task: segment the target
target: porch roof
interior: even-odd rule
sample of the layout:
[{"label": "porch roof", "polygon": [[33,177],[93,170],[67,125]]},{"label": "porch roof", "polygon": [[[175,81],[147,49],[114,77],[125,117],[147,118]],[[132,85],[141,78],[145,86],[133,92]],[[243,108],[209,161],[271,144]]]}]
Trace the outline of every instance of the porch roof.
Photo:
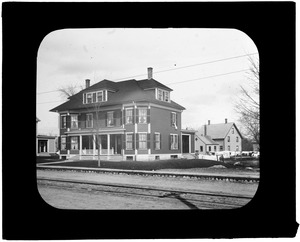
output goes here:
[{"label": "porch roof", "polygon": [[87,135],[100,134],[115,134],[119,133],[118,134],[126,132],[124,128],[119,128],[117,129],[102,129],[98,131],[94,130],[74,130],[65,132],[66,134],[71,135],[83,135],[83,134]]}]

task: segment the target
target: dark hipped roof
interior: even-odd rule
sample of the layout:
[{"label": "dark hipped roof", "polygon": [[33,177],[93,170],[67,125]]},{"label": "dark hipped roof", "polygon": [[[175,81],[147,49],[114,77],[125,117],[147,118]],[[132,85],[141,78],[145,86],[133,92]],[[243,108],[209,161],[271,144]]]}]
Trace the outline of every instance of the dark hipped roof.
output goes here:
[{"label": "dark hipped roof", "polygon": [[184,110],[185,108],[178,104],[172,101],[169,103],[160,101],[155,99],[152,93],[144,90],[153,88],[158,87],[168,90],[172,90],[162,84],[158,82],[153,79],[150,80],[149,84],[146,84],[146,80],[137,81],[133,79],[119,82],[113,82],[108,80],[104,80],[97,83],[89,87],[70,97],[68,101],[50,110],[50,111],[55,112],[72,110],[76,109],[93,108],[95,104],[83,104],[82,100],[83,98],[83,94],[89,91],[105,89],[110,90],[107,101],[100,104],[102,107],[121,104],[127,103],[138,102],[150,102],[181,110]]},{"label": "dark hipped roof", "polygon": [[138,81],[138,85],[143,89],[146,90],[144,89],[160,88],[170,91],[174,91],[173,90],[159,82],[153,79],[146,79]]}]

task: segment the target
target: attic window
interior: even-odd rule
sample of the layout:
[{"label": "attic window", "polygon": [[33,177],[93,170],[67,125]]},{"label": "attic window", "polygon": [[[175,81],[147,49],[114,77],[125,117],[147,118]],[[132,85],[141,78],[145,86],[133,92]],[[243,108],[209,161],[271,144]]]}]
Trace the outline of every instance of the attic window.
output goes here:
[{"label": "attic window", "polygon": [[156,95],[156,99],[161,101],[170,102],[170,93],[171,92],[160,89],[157,88]]},{"label": "attic window", "polygon": [[105,102],[107,101],[107,90],[102,90],[100,91],[84,93],[83,96],[83,104],[88,104],[92,103]]}]

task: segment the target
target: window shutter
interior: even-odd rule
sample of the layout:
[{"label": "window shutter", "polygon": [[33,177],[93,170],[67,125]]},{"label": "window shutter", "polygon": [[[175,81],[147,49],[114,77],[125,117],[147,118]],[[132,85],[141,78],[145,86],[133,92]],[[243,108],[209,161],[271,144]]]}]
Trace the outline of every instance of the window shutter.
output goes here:
[{"label": "window shutter", "polygon": [[147,111],[147,123],[150,123],[150,108],[148,108]]},{"label": "window shutter", "polygon": [[150,144],[150,133],[148,133],[147,136],[147,149],[151,149]]},{"label": "window shutter", "polygon": [[178,142],[178,148],[177,146],[178,150],[181,150],[180,143],[180,135],[177,135],[177,140],[178,140],[177,144]]},{"label": "window shutter", "polygon": [[171,150],[171,137],[173,136],[169,135],[169,150]]},{"label": "window shutter", "polygon": [[179,117],[177,116],[179,116],[177,112],[176,115],[176,126],[179,127],[179,122],[178,124]]},{"label": "window shutter", "polygon": [[159,136],[160,138],[160,149],[162,149],[162,137],[161,132]]},{"label": "window shutter", "polygon": [[154,149],[153,147],[154,151],[156,148],[156,134],[154,132],[153,137],[153,145]]},{"label": "window shutter", "polygon": [[66,138],[66,149],[69,150],[71,149],[71,138],[72,137],[68,136]]},{"label": "window shutter", "polygon": [[112,123],[114,127],[116,124],[116,113],[114,110],[112,113],[112,119],[113,117]]},{"label": "window shutter", "polygon": [[61,150],[61,137],[59,135],[58,140],[58,150]]},{"label": "window shutter", "polygon": [[125,109],[124,109],[122,110],[121,111],[121,125],[125,125]]},{"label": "window shutter", "polygon": [[108,125],[108,121],[107,123],[108,119],[107,121],[108,116],[106,111],[105,113],[105,125],[107,128]]},{"label": "window shutter", "polygon": [[139,135],[137,132],[135,136],[136,136],[136,143],[135,141],[136,145],[136,148],[138,151],[139,147]]},{"label": "window shutter", "polygon": [[92,98],[92,102],[95,103],[96,103],[96,92],[95,92],[91,95],[93,95]]},{"label": "window shutter", "polygon": [[173,126],[172,121],[172,113],[171,111],[170,118],[171,128]]},{"label": "window shutter", "polygon": [[68,115],[66,117],[66,128],[70,128],[71,124],[71,117],[72,116]]},{"label": "window shutter", "polygon": [[135,110],[135,123],[139,123],[139,111],[138,113],[139,110],[137,108],[133,110]]}]

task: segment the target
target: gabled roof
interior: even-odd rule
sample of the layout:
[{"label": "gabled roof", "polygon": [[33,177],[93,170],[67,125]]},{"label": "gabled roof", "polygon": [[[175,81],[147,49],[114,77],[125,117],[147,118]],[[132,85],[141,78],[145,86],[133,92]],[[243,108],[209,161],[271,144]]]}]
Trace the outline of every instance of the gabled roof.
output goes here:
[{"label": "gabled roof", "polygon": [[[213,124],[206,125],[206,135],[208,135],[213,139],[225,139],[229,131],[231,130],[232,126],[234,126],[237,131],[242,138],[242,136],[235,123],[231,122],[230,122],[229,123],[225,123]],[[200,128],[199,132],[204,135],[204,125]]]},{"label": "gabled roof", "polygon": [[210,136],[197,136],[197,138],[199,138],[203,143],[207,145],[212,145],[210,144],[215,145],[219,145],[219,144],[212,140]]},{"label": "gabled roof", "polygon": [[178,104],[172,101],[170,103],[161,101],[155,99],[153,93],[143,90],[156,87],[163,87],[165,90],[167,87],[151,78],[149,84],[146,84],[146,80],[137,81],[133,79],[129,80],[118,82],[113,82],[108,80],[104,80],[97,83],[91,86],[70,97],[68,101],[50,110],[51,112],[56,112],[88,108],[92,108],[95,107],[95,104],[83,104],[83,94],[89,91],[102,89],[106,89],[111,92],[109,92],[107,101],[101,103],[101,107],[116,105],[127,103],[138,102],[149,102],[181,110],[184,110],[185,108]]}]

